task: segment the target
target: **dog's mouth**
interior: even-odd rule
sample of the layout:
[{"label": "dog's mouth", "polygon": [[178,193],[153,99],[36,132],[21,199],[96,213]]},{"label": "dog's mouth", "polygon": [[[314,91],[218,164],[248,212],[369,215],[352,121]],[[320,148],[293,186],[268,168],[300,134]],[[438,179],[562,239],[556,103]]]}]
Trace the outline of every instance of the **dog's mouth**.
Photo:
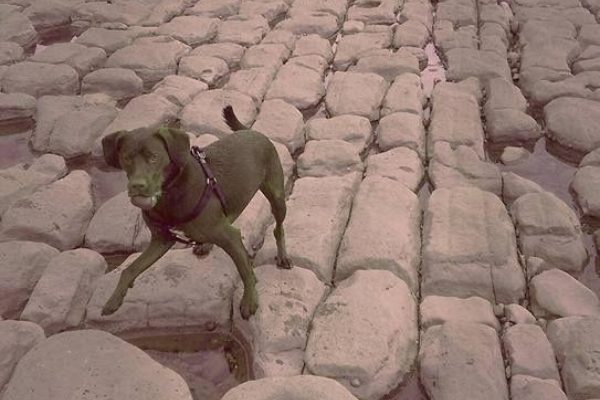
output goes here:
[{"label": "dog's mouth", "polygon": [[154,207],[158,203],[159,197],[158,193],[151,196],[139,195],[140,194],[134,195],[130,195],[130,200],[132,204],[144,210],[148,210]]}]

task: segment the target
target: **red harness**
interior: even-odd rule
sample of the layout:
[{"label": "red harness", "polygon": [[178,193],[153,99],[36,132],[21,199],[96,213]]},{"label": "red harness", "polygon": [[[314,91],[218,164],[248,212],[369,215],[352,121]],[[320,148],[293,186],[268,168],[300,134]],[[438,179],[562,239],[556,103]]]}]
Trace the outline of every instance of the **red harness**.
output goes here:
[{"label": "red harness", "polygon": [[196,218],[201,214],[208,203],[212,194],[215,194],[220,201],[224,214],[227,215],[226,201],[224,192],[218,184],[216,178],[212,172],[207,161],[205,152],[197,146],[192,146],[190,151],[193,157],[197,160],[201,167],[206,178],[206,184],[204,190],[200,199],[190,214],[181,221],[174,224],[166,223],[150,216],[148,212],[144,211],[145,216],[154,224],[156,224],[160,229],[168,238],[187,244],[199,244],[188,238],[183,236],[174,230],[175,226],[187,223]]}]

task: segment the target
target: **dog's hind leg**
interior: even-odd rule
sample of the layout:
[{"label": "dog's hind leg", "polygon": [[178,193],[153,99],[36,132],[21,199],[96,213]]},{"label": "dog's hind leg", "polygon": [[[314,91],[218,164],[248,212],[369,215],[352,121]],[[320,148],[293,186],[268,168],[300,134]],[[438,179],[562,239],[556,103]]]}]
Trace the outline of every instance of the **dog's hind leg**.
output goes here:
[{"label": "dog's hind leg", "polygon": [[281,268],[288,269],[292,267],[291,262],[287,254],[283,224],[287,210],[285,200],[284,180],[282,168],[277,154],[275,153],[266,177],[260,189],[270,203],[272,212],[274,216],[276,224],[273,233],[276,240],[277,250],[276,264]]},{"label": "dog's hind leg", "polygon": [[241,277],[244,287],[243,297],[240,306],[240,311],[243,318],[247,319],[256,312],[258,305],[258,295],[256,291],[256,280],[250,259],[243,244],[240,232],[238,229],[228,224],[224,224],[219,231],[211,233],[211,240],[215,244],[223,249],[232,259]]}]

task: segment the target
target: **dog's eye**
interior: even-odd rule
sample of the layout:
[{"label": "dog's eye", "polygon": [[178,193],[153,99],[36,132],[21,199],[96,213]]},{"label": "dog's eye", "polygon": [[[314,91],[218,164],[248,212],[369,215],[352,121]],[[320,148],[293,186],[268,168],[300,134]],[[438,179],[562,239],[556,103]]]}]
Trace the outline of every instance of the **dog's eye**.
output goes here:
[{"label": "dog's eye", "polygon": [[156,154],[154,153],[150,153],[147,158],[150,163],[154,163],[158,161],[158,158]]}]

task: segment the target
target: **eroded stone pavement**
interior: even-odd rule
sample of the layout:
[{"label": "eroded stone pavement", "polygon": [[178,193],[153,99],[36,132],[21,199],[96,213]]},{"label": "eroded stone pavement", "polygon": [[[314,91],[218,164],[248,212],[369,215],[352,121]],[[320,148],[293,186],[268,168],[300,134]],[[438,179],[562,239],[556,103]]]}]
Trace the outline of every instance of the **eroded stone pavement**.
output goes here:
[{"label": "eroded stone pavement", "polygon": [[[600,0],[119,0],[0,0],[0,399],[6,400],[105,399],[152,400],[248,399],[393,400],[591,400],[600,398],[600,280],[595,269],[600,211]],[[124,173],[107,167],[101,157],[100,138],[117,130],[160,126],[175,119],[200,147],[232,133],[220,118],[223,105],[231,105],[242,122],[267,135],[275,143],[285,171],[288,213],[284,224],[293,270],[279,270],[274,264],[273,220],[267,200],[259,193],[236,222],[255,265],[260,308],[247,322],[240,317],[241,282],[232,261],[218,247],[201,259],[188,248],[175,248],[139,277],[115,315],[99,315],[121,272],[150,241],[139,211],[128,202]]]}]

